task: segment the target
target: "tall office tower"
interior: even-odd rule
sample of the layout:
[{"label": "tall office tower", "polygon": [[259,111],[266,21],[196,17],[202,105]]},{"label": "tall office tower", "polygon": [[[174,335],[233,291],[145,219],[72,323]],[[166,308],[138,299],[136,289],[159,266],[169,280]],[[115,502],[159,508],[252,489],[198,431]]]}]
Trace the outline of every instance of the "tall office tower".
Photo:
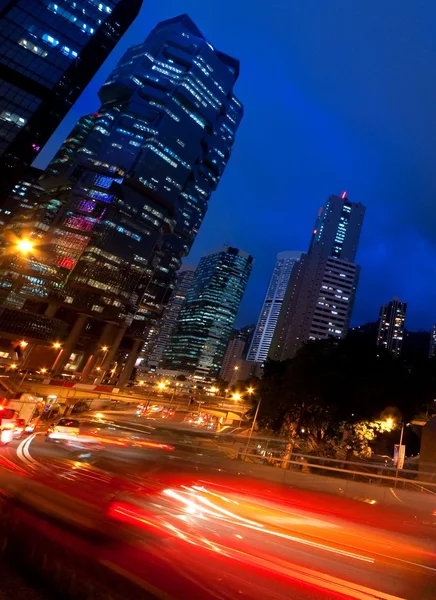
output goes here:
[{"label": "tall office tower", "polygon": [[401,354],[404,336],[404,326],[407,308],[407,304],[395,297],[387,304],[382,304],[380,311],[378,327],[377,345],[384,347],[395,356],[399,357]]},{"label": "tall office tower", "polygon": [[[227,164],[243,108],[232,92],[240,70],[238,61],[213,48],[186,14],[158,24],[144,43],[128,49],[98,94],[102,103],[99,111],[80,120],[49,165],[39,183],[46,191],[44,206],[37,205],[31,228],[24,228],[18,214],[4,233],[6,247],[0,260],[0,276],[5,283],[0,291],[0,303],[67,320],[70,333],[63,347],[65,351],[56,364],[57,372],[65,366],[70,351],[81,357],[77,369],[85,379],[97,369],[99,350],[102,345],[111,347],[99,372],[106,372],[109,364],[125,365],[119,383],[129,377],[147,334],[156,327],[174,286],[175,274],[193,242],[206,212],[208,201]],[[34,247],[24,255],[16,256],[15,240],[26,235]]]},{"label": "tall office tower", "polygon": [[345,192],[341,197],[331,195],[324,208],[320,208],[313,232],[308,252],[303,255],[292,271],[273,339],[271,345],[269,356],[276,360],[284,360],[293,357],[302,344],[309,340],[322,339],[330,337],[344,338],[348,330],[360,269],[354,262],[365,211],[364,205],[356,203],[350,203]]},{"label": "tall office tower", "polygon": [[433,358],[436,357],[436,324],[435,324],[432,329],[431,334],[429,352],[429,358]]},{"label": "tall office tower", "polygon": [[162,358],[163,353],[169,342],[177,321],[179,314],[192,283],[197,265],[183,265],[177,275],[177,279],[176,284],[169,302],[165,309],[161,319],[158,332],[152,349],[149,354],[148,363],[151,366],[158,366]]},{"label": "tall office tower", "polygon": [[[138,14],[142,0],[59,0],[52,2],[45,0],[1,0],[0,5],[0,28],[2,35],[0,46],[0,210],[4,210],[3,203],[16,184],[27,177],[27,170],[42,148]],[[3,219],[5,212],[0,212],[0,223]]]},{"label": "tall office tower", "polygon": [[266,360],[273,337],[288,284],[290,276],[295,264],[301,259],[302,252],[296,251],[286,251],[278,254],[273,272],[258,321],[251,345],[246,360],[262,363]]},{"label": "tall office tower", "polygon": [[223,359],[219,377],[227,382],[231,380],[233,371],[238,369],[237,363],[240,359],[244,360],[247,352],[247,349],[250,345],[254,330],[254,326],[250,325],[240,329],[234,329],[231,334]]},{"label": "tall office tower", "polygon": [[239,329],[238,331],[238,335],[240,339],[245,339],[244,358],[246,357],[252,341],[255,330],[255,326],[254,324],[250,324]]},{"label": "tall office tower", "polygon": [[231,247],[225,246],[202,257],[196,271],[189,292],[180,312],[178,320],[169,344],[163,354],[162,367],[167,369],[205,376],[217,376],[220,370],[226,348],[233,326],[252,268],[253,258],[245,252]]}]

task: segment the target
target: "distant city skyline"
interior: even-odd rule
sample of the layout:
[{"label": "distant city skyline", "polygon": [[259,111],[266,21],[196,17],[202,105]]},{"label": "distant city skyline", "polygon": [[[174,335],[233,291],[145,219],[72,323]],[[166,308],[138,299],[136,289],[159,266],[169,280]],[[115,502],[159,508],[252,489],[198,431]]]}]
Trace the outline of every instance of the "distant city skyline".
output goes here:
[{"label": "distant city skyline", "polygon": [[[410,2],[397,1],[392,19],[392,2],[378,3],[376,21],[372,4],[362,0],[345,3],[341,0],[319,3],[315,12],[312,3],[282,2],[280,10],[265,10],[265,3],[253,0],[248,11],[246,3],[229,0],[185,0],[183,8],[216,46],[239,58],[242,71],[235,91],[245,102],[245,115],[231,161],[188,260],[196,263],[207,250],[225,243],[243,247],[257,258],[236,325],[241,326],[257,320],[277,253],[284,248],[303,248],[320,199],[347,189],[349,196],[367,207],[366,223],[356,260],[363,267],[352,320],[353,325],[372,321],[383,301],[396,295],[408,299],[408,328],[430,330],[436,319],[436,279],[433,266],[436,262],[436,236],[434,228],[436,181],[433,158],[436,123],[434,116],[436,83],[428,77],[428,64],[436,61],[436,47],[431,26],[436,10],[433,0],[423,0],[410,20]],[[149,30],[159,21],[180,13],[180,1],[168,0],[160,3],[144,3],[140,15],[77,104],[62,130],[41,154],[41,165],[46,163],[78,117],[99,107],[96,92],[128,45],[142,42],[145,30]],[[416,93],[420,95],[420,110],[416,111]],[[268,85],[261,84],[267,74]]]}]

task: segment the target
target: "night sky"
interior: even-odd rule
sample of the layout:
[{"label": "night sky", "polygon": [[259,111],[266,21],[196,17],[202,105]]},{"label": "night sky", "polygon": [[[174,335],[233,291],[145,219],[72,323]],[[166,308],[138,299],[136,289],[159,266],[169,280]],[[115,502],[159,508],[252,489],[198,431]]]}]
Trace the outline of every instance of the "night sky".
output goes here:
[{"label": "night sky", "polygon": [[245,115],[238,133],[233,154],[187,262],[196,262],[203,253],[227,242],[253,254],[256,262],[236,324],[241,326],[256,321],[277,252],[285,250],[306,250],[318,208],[332,195],[347,190],[350,200],[363,203],[367,209],[357,260],[362,269],[352,324],[360,324],[377,318],[380,304],[396,295],[408,302],[407,329],[430,328],[436,318],[436,0],[168,0],[155,2],[145,1],[141,14],[37,159],[36,166],[44,167],[80,115],[96,110],[99,105],[96,93],[127,46],[141,42],[158,21],[187,12],[215,47],[241,60],[241,73],[235,91],[245,106]]}]

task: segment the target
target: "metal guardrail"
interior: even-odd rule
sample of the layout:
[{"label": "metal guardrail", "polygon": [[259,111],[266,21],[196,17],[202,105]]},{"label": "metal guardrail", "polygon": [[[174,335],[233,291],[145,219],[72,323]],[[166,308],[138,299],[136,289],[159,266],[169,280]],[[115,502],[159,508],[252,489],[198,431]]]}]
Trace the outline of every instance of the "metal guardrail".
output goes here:
[{"label": "metal guardrail", "polygon": [[[299,470],[303,472],[321,475],[335,475],[345,479],[359,479],[373,484],[386,485],[394,484],[394,487],[401,487],[405,489],[413,489],[436,494],[436,464],[434,471],[425,472],[407,469],[402,470],[379,464],[365,464],[366,470],[362,470],[362,463],[326,457],[320,457],[292,452],[289,457],[281,456],[277,457],[271,456],[265,457],[258,453],[246,448],[241,448],[238,457],[242,460],[250,460],[254,463],[279,467],[285,470]],[[353,467],[361,467],[360,470]],[[404,473],[409,476],[404,477]]]}]

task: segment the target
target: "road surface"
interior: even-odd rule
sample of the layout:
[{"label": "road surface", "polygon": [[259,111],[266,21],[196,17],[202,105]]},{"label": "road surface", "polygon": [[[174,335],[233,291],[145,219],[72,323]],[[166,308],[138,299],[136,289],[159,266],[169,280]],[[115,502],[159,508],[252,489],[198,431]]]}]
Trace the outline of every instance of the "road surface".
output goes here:
[{"label": "road surface", "polygon": [[[347,598],[394,600],[434,600],[436,596],[436,558],[433,516],[429,515],[428,527],[405,528],[382,508],[358,501],[346,501],[326,495],[281,487],[268,482],[252,481],[227,472],[208,456],[199,462],[196,451],[189,455],[170,445],[174,438],[170,432],[154,429],[147,423],[138,427],[135,438],[120,446],[110,441],[107,432],[101,435],[109,444],[92,458],[92,467],[80,462],[61,446],[45,443],[41,433],[0,450],[0,457],[33,474],[57,493],[69,494],[98,516],[103,509],[103,500],[118,484],[99,476],[100,470],[122,479],[128,471],[142,483],[154,482],[152,496],[123,495],[111,514],[114,519],[135,532],[121,551],[116,553],[117,570],[176,598],[188,595],[186,586],[193,586],[197,597],[229,600],[238,597],[256,600],[265,598],[305,600]],[[143,554],[143,539],[147,539],[146,560]],[[141,441],[149,445],[135,445]]]}]

